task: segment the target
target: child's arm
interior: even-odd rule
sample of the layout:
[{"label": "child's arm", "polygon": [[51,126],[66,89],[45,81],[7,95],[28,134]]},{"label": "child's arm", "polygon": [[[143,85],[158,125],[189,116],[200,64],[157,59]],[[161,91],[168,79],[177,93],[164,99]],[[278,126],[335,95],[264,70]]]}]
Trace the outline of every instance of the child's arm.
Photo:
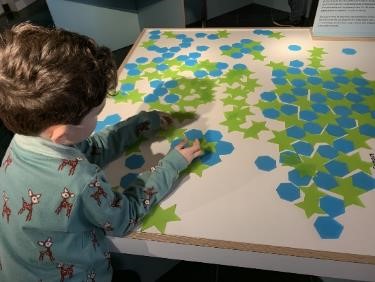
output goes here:
[{"label": "child's arm", "polygon": [[89,161],[96,164],[101,167],[103,167],[121,155],[126,148],[134,144],[143,136],[150,136],[160,129],[164,125],[160,122],[165,122],[165,116],[161,113],[157,111],[153,111],[149,112],[142,112],[124,121],[122,121],[114,125],[107,127],[100,132],[93,135],[84,141],[76,145],[79,150],[84,153]]},{"label": "child's arm", "polygon": [[86,188],[82,195],[82,199],[81,203],[84,214],[89,221],[95,225],[104,229],[111,235],[116,236],[122,236],[132,231],[137,224],[151,209],[155,204],[159,203],[170,190],[177,179],[180,171],[186,168],[193,159],[201,154],[199,142],[196,140],[191,147],[184,148],[184,143],[179,144],[178,146],[167,154],[151,172],[142,173],[138,177],[123,194],[112,191],[111,186],[107,181],[102,171],[99,171]]}]

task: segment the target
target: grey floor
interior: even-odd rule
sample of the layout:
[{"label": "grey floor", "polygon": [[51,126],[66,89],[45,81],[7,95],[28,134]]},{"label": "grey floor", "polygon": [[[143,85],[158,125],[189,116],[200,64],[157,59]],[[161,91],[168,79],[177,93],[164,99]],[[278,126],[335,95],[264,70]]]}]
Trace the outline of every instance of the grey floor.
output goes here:
[{"label": "grey floor", "polygon": [[[234,281],[238,282],[245,281],[275,281],[302,282],[323,281],[321,278],[311,276],[243,268],[193,262],[179,261],[131,256],[118,255],[114,257],[114,262],[118,267],[135,269],[139,274],[143,282],[149,282],[156,281],[160,282],[177,281],[215,282]],[[252,4],[242,8],[207,21],[206,27],[258,27],[273,26],[272,19],[287,16],[287,13],[259,5]],[[12,13],[7,13],[0,16],[0,30],[21,22],[30,21],[36,24],[50,27],[54,26],[53,21],[46,4],[44,0],[38,0],[20,12]],[[127,46],[121,49],[113,51],[114,57],[118,66],[121,64],[132,46]],[[190,25],[187,27],[198,27],[202,26],[201,21]],[[327,279],[323,278],[325,282],[336,282],[345,280]],[[307,26],[312,25],[313,17],[306,21]],[[124,276],[124,281],[128,281]]]}]

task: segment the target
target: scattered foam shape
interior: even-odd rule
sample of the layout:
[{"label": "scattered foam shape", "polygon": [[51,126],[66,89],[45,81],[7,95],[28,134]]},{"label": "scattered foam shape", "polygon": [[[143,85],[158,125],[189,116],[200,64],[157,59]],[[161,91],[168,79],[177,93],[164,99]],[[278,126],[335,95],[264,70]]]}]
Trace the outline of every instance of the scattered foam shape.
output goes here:
[{"label": "scattered foam shape", "polygon": [[315,183],[317,186],[327,190],[330,190],[336,187],[338,183],[337,182],[335,178],[330,174],[319,171],[314,177],[313,179]]},{"label": "scattered foam shape", "polygon": [[358,187],[367,191],[369,191],[375,189],[375,178],[363,172],[358,172],[352,176],[352,181],[354,186]]},{"label": "scattered foam shape", "polygon": [[301,173],[296,169],[294,169],[288,173],[288,177],[289,181],[290,181],[294,184],[298,186],[306,186],[310,183],[311,179],[311,176],[305,175],[301,175]]},{"label": "scattered foam shape", "polygon": [[284,200],[292,202],[300,198],[300,189],[296,186],[291,183],[280,183],[276,190],[280,198]]},{"label": "scattered foam shape", "polygon": [[127,188],[128,188],[133,181],[137,179],[138,174],[134,173],[130,173],[126,175],[121,178],[120,182],[120,186],[126,189]]},{"label": "scattered foam shape", "polygon": [[142,155],[139,155],[136,154],[132,155],[125,160],[125,166],[131,169],[137,169],[141,167],[142,167],[145,162],[145,161]]},{"label": "scattered foam shape", "polygon": [[98,121],[96,125],[95,132],[98,132],[105,128],[107,126],[113,125],[121,121],[121,116],[117,114],[111,114],[113,115],[106,116],[104,120],[100,121]]},{"label": "scattered foam shape", "polygon": [[354,55],[358,52],[354,49],[352,48],[343,48],[342,51],[344,54],[349,55]]},{"label": "scattered foam shape", "polygon": [[319,234],[322,239],[338,239],[340,236],[343,230],[344,226],[332,218],[328,216],[319,216],[316,220],[314,224],[315,227]]},{"label": "scattered foam shape", "polygon": [[173,205],[165,209],[163,209],[160,205],[156,205],[142,220],[142,224],[141,231],[147,230],[148,229],[152,227],[155,227],[160,233],[164,234],[168,223],[171,222],[175,221],[179,221],[181,220],[179,216],[177,216],[176,211],[176,205]]},{"label": "scattered foam shape", "polygon": [[255,161],[255,163],[258,168],[258,169],[266,171],[270,171],[276,168],[276,161],[272,158],[269,156],[259,156]]},{"label": "scattered foam shape", "polygon": [[300,45],[294,44],[290,45],[288,47],[289,50],[294,51],[300,51],[302,49]]},{"label": "scattered foam shape", "polygon": [[338,216],[345,213],[345,208],[344,201],[335,197],[333,197],[328,195],[323,197],[320,200],[320,206],[329,216],[334,217]]}]

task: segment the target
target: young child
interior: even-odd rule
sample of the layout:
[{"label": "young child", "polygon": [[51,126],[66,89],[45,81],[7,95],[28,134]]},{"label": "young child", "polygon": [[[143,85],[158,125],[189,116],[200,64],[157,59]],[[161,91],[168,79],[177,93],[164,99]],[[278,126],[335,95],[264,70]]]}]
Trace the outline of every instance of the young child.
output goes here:
[{"label": "young child", "polygon": [[109,49],[99,46],[89,38],[63,30],[45,28],[23,23],[5,32],[0,39],[0,118],[15,135],[4,157],[0,171],[0,192],[2,196],[2,212],[0,236],[0,281],[96,281],[100,282],[111,281],[112,271],[110,263],[109,246],[105,235],[122,236],[131,231],[144,215],[170,191],[179,174],[193,159],[201,154],[200,145],[198,139],[188,148],[182,142],[167,154],[152,171],[142,173],[123,194],[113,192],[104,174],[102,168],[121,154],[142,136],[149,136],[171,121],[167,115],[156,111],[141,113],[91,136],[96,124],[97,118],[104,106],[107,92],[117,85],[116,69]]}]

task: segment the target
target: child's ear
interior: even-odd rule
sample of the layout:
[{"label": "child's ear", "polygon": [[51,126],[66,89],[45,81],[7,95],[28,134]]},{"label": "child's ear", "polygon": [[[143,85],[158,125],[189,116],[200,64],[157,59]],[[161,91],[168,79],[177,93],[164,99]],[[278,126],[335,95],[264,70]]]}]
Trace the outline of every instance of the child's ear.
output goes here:
[{"label": "child's ear", "polygon": [[62,144],[66,143],[69,126],[67,125],[53,125],[48,128],[42,133],[42,137],[50,139],[53,142],[58,144]]}]

